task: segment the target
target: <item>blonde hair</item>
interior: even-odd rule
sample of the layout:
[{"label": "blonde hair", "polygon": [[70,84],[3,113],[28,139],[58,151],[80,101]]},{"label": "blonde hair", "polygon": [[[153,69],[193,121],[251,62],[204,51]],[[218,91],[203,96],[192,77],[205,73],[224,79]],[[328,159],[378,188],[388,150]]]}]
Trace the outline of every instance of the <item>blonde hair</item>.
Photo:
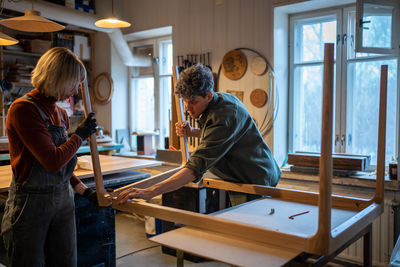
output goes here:
[{"label": "blonde hair", "polygon": [[86,70],[84,65],[80,59],[69,49],[62,47],[54,47],[41,56],[36,66],[32,72],[32,85],[47,97],[53,97],[59,100],[62,95],[78,85],[78,84],[86,79]]}]

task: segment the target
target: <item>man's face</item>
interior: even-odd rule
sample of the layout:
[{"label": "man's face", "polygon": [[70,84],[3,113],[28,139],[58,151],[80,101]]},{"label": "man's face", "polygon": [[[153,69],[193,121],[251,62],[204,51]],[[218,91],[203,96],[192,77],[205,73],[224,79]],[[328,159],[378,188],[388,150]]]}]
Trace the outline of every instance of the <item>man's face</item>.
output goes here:
[{"label": "man's face", "polygon": [[200,96],[196,96],[192,98],[188,99],[189,98],[183,98],[183,101],[185,105],[187,111],[190,115],[193,118],[197,118],[205,111],[208,106],[209,102],[213,99],[213,95],[210,91],[205,97]]}]

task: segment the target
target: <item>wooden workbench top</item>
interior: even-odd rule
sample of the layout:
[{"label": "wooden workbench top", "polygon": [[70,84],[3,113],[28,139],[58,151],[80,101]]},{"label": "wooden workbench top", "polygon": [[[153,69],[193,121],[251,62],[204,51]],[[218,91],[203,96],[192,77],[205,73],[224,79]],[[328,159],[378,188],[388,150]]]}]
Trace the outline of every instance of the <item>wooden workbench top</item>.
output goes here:
[{"label": "wooden workbench top", "polygon": [[[161,165],[160,161],[131,158],[101,155],[99,154],[102,173],[104,175],[122,172],[127,170],[131,170],[152,167]],[[0,166],[0,191],[4,191],[8,190],[12,177],[12,171],[10,165],[6,165],[4,166]],[[93,170],[88,170],[78,169],[73,172],[78,178],[83,179],[93,177]]]}]

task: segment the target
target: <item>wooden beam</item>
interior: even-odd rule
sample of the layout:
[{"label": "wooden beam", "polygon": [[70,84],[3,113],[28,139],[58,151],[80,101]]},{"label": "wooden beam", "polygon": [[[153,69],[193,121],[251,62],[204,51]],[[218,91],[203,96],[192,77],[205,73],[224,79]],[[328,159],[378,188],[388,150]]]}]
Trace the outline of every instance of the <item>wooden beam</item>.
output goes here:
[{"label": "wooden beam", "polygon": [[328,43],[330,44],[325,44],[324,51],[323,89],[322,116],[321,145],[321,154],[319,172],[320,176],[319,187],[319,200],[318,229],[314,246],[325,248],[327,252],[329,249],[329,243],[331,236],[331,220],[332,200],[331,196],[332,192],[332,144],[333,114],[333,88],[334,66],[334,44]]},{"label": "wooden beam", "polygon": [[[91,154],[92,164],[93,166],[94,178],[96,186],[96,192],[98,200],[99,206],[107,206],[111,205],[111,200],[108,196],[108,194],[104,188],[103,179],[100,164],[99,155],[97,147],[96,138],[96,134],[94,133],[89,138],[89,142]],[[85,116],[87,117],[90,112],[92,112],[92,108],[90,100],[89,90],[88,87],[86,79],[80,84],[81,88],[82,98],[84,104]]]},{"label": "wooden beam", "polygon": [[134,200],[120,205],[114,200],[112,206],[115,209],[132,213],[154,217],[164,220],[177,223],[196,227],[216,232],[240,237],[264,243],[275,244],[282,244],[293,249],[306,248],[306,243],[307,237],[294,236],[289,234],[275,231],[258,226],[239,222],[231,220],[184,210],[149,203],[142,201],[136,201]]},{"label": "wooden beam", "polygon": [[[242,184],[230,182],[225,181],[216,179],[205,178],[203,181],[203,185],[209,188],[220,189],[228,191],[242,192],[243,193],[260,195],[264,196],[268,196],[282,200],[313,205],[318,205],[318,201],[319,193],[313,192],[290,189],[277,188],[273,187],[249,184]],[[334,208],[350,210],[355,211],[360,211],[364,208],[370,205],[370,199],[366,199],[349,197],[334,195],[332,197],[332,205]]]},{"label": "wooden beam", "polygon": [[[184,136],[179,138],[180,142],[180,147],[182,154],[182,165],[184,165],[187,161],[189,157],[188,143],[188,139],[186,135]],[[182,100],[179,96],[175,94],[175,104],[177,115],[177,119],[178,123],[183,123],[181,122],[185,121],[183,107]],[[172,77],[174,88],[175,89],[177,81],[179,80],[179,74],[178,67],[174,65],[173,69],[173,73]],[[172,126],[175,127],[175,125]]]},{"label": "wooden beam", "polygon": [[385,159],[386,137],[386,126],[387,92],[387,83],[388,69],[388,65],[381,65],[380,91],[379,114],[378,140],[377,157],[376,182],[376,193],[373,201],[377,203],[382,203],[384,196],[384,188],[385,166]]},{"label": "wooden beam", "polygon": [[162,181],[167,179],[182,169],[182,167],[178,167],[178,168],[173,169],[148,178],[131,184],[121,187],[115,190],[114,191],[112,195],[113,195],[117,196],[120,192],[129,188],[135,187],[136,188],[146,188]]}]

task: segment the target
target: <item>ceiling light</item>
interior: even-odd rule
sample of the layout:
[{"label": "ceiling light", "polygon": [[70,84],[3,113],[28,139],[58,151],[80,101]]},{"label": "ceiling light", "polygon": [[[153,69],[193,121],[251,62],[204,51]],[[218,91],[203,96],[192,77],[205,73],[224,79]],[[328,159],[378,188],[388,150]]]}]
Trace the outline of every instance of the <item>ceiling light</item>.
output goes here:
[{"label": "ceiling light", "polygon": [[121,28],[130,27],[131,25],[129,22],[123,21],[116,18],[108,18],[104,19],[101,19],[96,21],[95,24],[97,27],[106,28]]},{"label": "ceiling light", "polygon": [[40,12],[32,9],[33,10],[25,10],[25,15],[13,18],[6,19],[0,20],[0,24],[12,29],[21,31],[32,32],[52,32],[59,31],[65,29],[65,26],[59,24],[50,20],[44,18],[40,16]]},{"label": "ceiling light", "polygon": [[5,34],[0,32],[0,45],[2,46],[13,45],[18,43],[19,41]]},{"label": "ceiling light", "polygon": [[95,23],[95,26],[102,28],[121,28],[130,27],[131,25],[131,23],[124,21],[119,19],[114,16],[113,3],[115,1],[112,1],[112,16],[108,18],[104,19],[97,20]]}]

